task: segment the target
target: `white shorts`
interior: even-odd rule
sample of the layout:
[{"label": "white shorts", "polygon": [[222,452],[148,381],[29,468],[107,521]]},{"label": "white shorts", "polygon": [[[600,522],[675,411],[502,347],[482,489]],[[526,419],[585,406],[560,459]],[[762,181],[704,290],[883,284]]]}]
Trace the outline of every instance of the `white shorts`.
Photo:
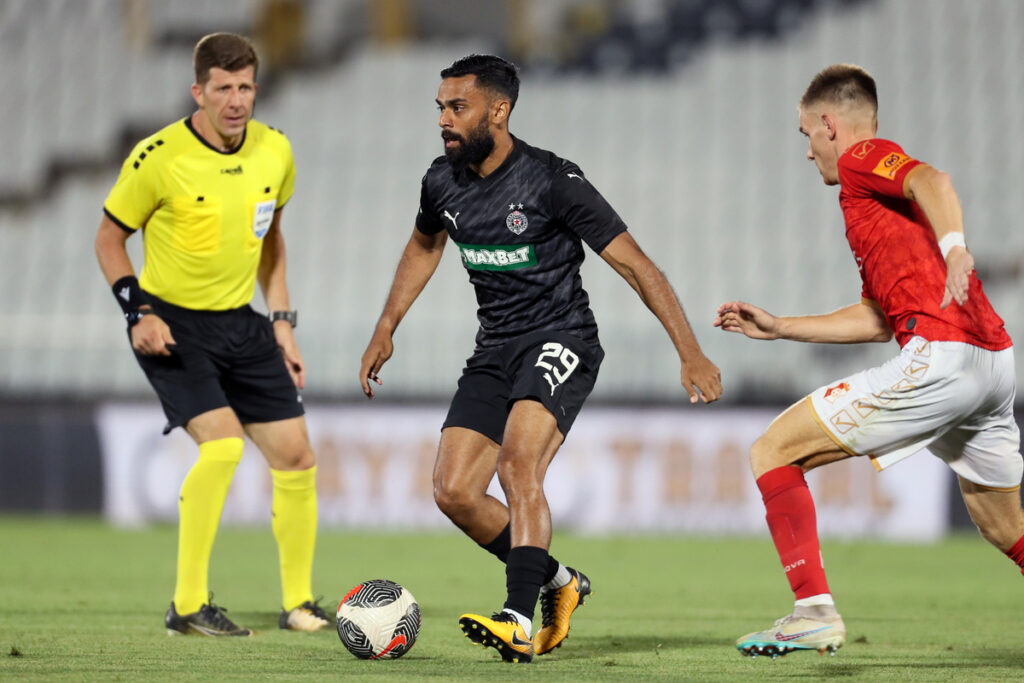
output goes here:
[{"label": "white shorts", "polygon": [[925,448],[946,462],[955,473],[976,484],[997,489],[1014,489],[1020,485],[1024,463],[1019,451],[1020,435],[1013,414],[1015,394],[1015,372],[1012,348],[996,352],[959,342],[930,342],[916,335],[905,345],[898,356],[878,367],[868,369],[811,392],[808,399],[819,422],[842,449],[853,455],[869,455],[878,471]]}]

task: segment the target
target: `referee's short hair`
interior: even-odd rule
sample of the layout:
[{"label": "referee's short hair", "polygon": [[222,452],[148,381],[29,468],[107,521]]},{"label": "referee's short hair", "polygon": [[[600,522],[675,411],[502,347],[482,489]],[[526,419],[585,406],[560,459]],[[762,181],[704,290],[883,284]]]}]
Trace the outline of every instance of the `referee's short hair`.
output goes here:
[{"label": "referee's short hair", "polygon": [[215,67],[231,72],[239,71],[249,66],[253,66],[255,79],[259,63],[258,56],[251,42],[246,37],[232,33],[220,32],[207,35],[200,39],[194,48],[193,61],[196,83],[203,86],[209,79],[211,68]]},{"label": "referee's short hair", "polygon": [[834,64],[820,71],[812,80],[800,101],[800,106],[804,108],[819,103],[826,103],[843,106],[849,104],[869,106],[872,112],[877,112],[878,104],[876,84],[871,75],[862,67],[852,64]]},{"label": "referee's short hair", "polygon": [[462,77],[468,75],[475,75],[478,86],[498,93],[509,100],[510,110],[514,108],[518,96],[520,81],[518,74],[518,66],[498,56],[489,55],[472,54],[455,61],[452,65],[439,72],[442,79]]}]

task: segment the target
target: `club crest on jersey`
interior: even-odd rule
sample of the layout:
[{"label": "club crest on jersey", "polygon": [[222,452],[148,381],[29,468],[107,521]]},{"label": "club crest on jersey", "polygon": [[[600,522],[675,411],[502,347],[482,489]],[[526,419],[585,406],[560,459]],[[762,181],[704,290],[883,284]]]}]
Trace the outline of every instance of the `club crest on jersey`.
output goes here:
[{"label": "club crest on jersey", "polygon": [[827,388],[824,394],[824,399],[832,403],[841,396],[849,392],[851,388],[848,382],[841,382],[834,386]]},{"label": "club crest on jersey", "polygon": [[506,218],[506,227],[515,234],[518,235],[522,234],[528,227],[528,220],[526,215],[522,211],[517,209],[508,214]]}]

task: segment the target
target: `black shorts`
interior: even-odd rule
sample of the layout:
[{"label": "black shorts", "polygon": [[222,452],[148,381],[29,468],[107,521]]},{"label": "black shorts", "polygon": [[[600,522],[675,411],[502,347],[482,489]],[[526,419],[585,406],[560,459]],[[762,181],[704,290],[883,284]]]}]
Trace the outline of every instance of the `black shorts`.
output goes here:
[{"label": "black shorts", "polygon": [[145,355],[135,352],[136,359],[159,397],[168,421],[164,429],[164,434],[205,412],[227,406],[231,407],[243,424],[274,421],[301,416],[304,412],[301,396],[288,371],[273,333],[272,323],[249,306],[223,311],[201,311],[178,307],[149,295],[154,310],[169,326],[176,345],[169,356]]},{"label": "black shorts", "polygon": [[538,400],[555,416],[560,434],[567,435],[585,400],[594,387],[604,353],[598,341],[588,342],[564,332],[539,332],[523,336],[497,348],[479,350],[468,359],[443,427],[461,427],[477,431],[501,445],[506,422],[513,404],[522,399]]}]

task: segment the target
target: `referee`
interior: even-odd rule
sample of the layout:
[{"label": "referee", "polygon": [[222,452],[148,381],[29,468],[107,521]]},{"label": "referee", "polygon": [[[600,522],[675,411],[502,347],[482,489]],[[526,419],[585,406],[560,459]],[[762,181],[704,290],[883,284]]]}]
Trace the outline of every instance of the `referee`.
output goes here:
[{"label": "referee", "polygon": [[[549,554],[552,521],[543,489],[544,474],[594,385],[603,356],[595,320],[578,271],[584,257],[583,243],[607,261],[634,289],[667,330],[681,360],[681,381],[692,402],[717,400],[722,390],[718,369],[703,355],[670,284],[628,233],[625,224],[576,165],[511,136],[507,123],[519,91],[517,67],[496,56],[470,55],[442,71],[437,101],[445,155],[434,161],[424,176],[416,225],[400,261],[385,307],[362,359],[360,378],[364,392],[370,398],[381,367],[392,355],[394,330],[436,269],[447,241],[454,241],[477,295],[479,327],[474,354],[468,359],[443,427],[434,474],[434,495],[440,509],[472,539],[506,563],[507,597],[503,610],[491,617],[465,614],[459,621],[470,640],[496,648],[506,661],[527,662],[558,647],[568,634],[570,616],[591,591],[587,575],[562,565]],[[508,506],[485,493],[496,471]],[[534,608],[540,595],[543,623],[531,639]]]},{"label": "referee", "polygon": [[[100,267],[125,315],[134,355],[158,395],[168,421],[163,433],[181,425],[198,444],[198,458],[181,485],[176,588],[164,621],[169,634],[196,633],[212,636],[249,636],[251,631],[232,622],[213,601],[207,586],[209,559],[227,492],[243,450],[243,435],[248,435],[269,462],[273,481],[273,531],[279,551],[283,598],[280,628],[313,632],[331,623],[312,597],[311,578],[317,521],[316,462],[307,433],[300,393],[306,370],[293,334],[297,314],[289,306],[281,212],[294,191],[294,168],[290,144],[282,133],[251,119],[259,58],[248,39],[234,34],[218,33],[203,37],[194,49],[195,82],[190,88],[198,110],[136,144],[106,201],[95,244]],[[141,228],[144,232],[144,265],[138,280],[126,249],[126,240]],[[249,307],[257,279],[271,313],[268,318]]]}]

